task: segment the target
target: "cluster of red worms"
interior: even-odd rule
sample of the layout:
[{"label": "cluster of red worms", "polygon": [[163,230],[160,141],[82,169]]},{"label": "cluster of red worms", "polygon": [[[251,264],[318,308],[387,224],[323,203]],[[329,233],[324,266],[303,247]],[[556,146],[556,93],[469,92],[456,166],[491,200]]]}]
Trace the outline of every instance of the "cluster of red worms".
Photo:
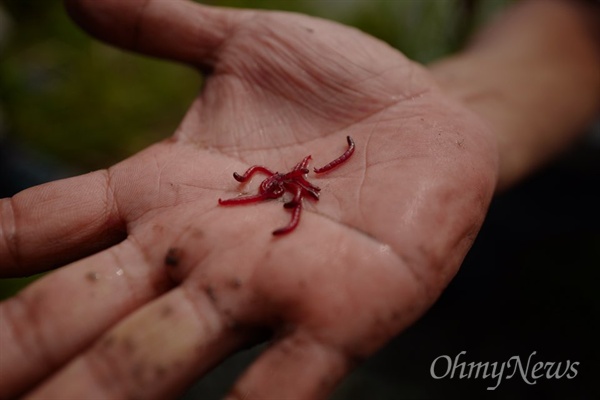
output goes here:
[{"label": "cluster of red worms", "polygon": [[[284,208],[292,210],[292,215],[290,223],[286,226],[273,231],[273,235],[279,235],[286,234],[294,230],[298,225],[302,209],[302,200],[306,195],[318,202],[319,196],[320,188],[307,181],[306,177],[309,172],[308,166],[311,156],[309,155],[296,165],[290,172],[286,173],[273,172],[264,166],[257,165],[250,167],[242,176],[235,171],[232,176],[239,182],[245,182],[256,173],[261,173],[267,175],[267,178],[261,183],[257,194],[237,197],[218,201],[220,205],[238,205],[247,204],[272,199],[280,198],[287,192],[293,193],[292,199],[284,204]],[[314,168],[314,172],[318,174],[328,172],[346,161],[354,152],[355,145],[351,137],[347,135],[348,148],[342,155],[324,166],[320,168]]]}]

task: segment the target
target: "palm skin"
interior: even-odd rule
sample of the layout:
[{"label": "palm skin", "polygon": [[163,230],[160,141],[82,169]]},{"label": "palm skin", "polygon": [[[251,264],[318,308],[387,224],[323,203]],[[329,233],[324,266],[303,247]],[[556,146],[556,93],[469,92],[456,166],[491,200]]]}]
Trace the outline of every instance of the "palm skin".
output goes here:
[{"label": "palm skin", "polygon": [[[425,70],[385,44],[351,28],[300,15],[214,9],[178,1],[108,1],[79,0],[68,2],[72,14],[89,30],[108,41],[146,53],[186,62],[210,71],[204,88],[173,136],[106,170],[30,189],[1,204],[0,258],[4,275],[28,274],[71,258],[79,258],[0,305],[0,344],[2,348],[0,394],[11,396],[33,388],[31,398],[64,397],[94,393],[96,398],[171,398],[233,351],[272,336],[272,344],[238,381],[230,393],[235,398],[324,398],[359,359],[367,357],[425,312],[457,270],[482,221],[496,182],[496,152],[491,133],[477,117],[442,93]],[[278,200],[237,207],[219,207],[217,200],[255,189],[260,177],[241,187],[231,176],[257,163],[285,173],[309,153],[320,167],[343,152],[348,134],[356,141],[356,152],[348,162],[324,176],[309,175],[310,181],[322,188],[320,201],[306,201],[299,227],[288,235],[273,237],[270,232],[288,223],[290,215]]]}]

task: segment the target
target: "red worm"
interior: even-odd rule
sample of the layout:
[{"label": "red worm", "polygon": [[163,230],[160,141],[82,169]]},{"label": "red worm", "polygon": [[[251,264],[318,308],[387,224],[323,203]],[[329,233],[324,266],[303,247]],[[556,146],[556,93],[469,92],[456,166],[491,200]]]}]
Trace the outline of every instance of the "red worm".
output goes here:
[{"label": "red worm", "polygon": [[314,173],[323,173],[328,171],[336,167],[346,161],[353,153],[355,149],[355,144],[351,137],[347,135],[347,141],[349,146],[347,150],[339,157],[324,166],[320,168],[314,168]]}]

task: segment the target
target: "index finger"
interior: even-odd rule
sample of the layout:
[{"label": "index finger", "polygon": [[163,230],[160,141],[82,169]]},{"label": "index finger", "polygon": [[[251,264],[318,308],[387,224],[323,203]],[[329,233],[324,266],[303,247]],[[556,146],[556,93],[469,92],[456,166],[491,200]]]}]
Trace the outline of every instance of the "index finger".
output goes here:
[{"label": "index finger", "polygon": [[37,273],[96,252],[120,241],[126,236],[123,220],[119,215],[110,182],[110,174],[107,169],[80,176],[56,181],[28,189],[10,198],[0,199],[0,277],[23,276]]}]

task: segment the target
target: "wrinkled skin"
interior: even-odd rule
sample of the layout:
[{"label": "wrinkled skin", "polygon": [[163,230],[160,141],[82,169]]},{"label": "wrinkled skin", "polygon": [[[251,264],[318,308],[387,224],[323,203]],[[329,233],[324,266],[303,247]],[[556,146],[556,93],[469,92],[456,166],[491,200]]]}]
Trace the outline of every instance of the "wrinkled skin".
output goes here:
[{"label": "wrinkled skin", "polygon": [[[26,392],[33,398],[81,398],[171,398],[237,349],[271,338],[273,343],[232,387],[232,398],[318,399],[327,397],[345,374],[423,314],[456,272],[482,221],[495,186],[497,153],[491,133],[480,119],[443,95],[424,68],[408,60],[395,49],[359,31],[326,21],[295,14],[213,9],[178,0],[74,0],[67,3],[74,18],[92,34],[122,47],[191,64],[210,72],[203,89],[173,136],[108,169],[30,189],[0,203],[0,262],[3,276],[24,275],[64,265],[0,306],[1,394],[6,397]],[[274,238],[270,231],[287,223],[290,216],[278,200],[240,207],[219,207],[216,199],[232,197],[241,191],[253,192],[259,179],[242,188],[230,176],[258,163],[285,173],[309,153],[318,167],[345,151],[347,134],[357,143],[352,159],[326,176],[308,178],[322,189],[320,202],[307,202],[298,228],[290,234]]]}]

